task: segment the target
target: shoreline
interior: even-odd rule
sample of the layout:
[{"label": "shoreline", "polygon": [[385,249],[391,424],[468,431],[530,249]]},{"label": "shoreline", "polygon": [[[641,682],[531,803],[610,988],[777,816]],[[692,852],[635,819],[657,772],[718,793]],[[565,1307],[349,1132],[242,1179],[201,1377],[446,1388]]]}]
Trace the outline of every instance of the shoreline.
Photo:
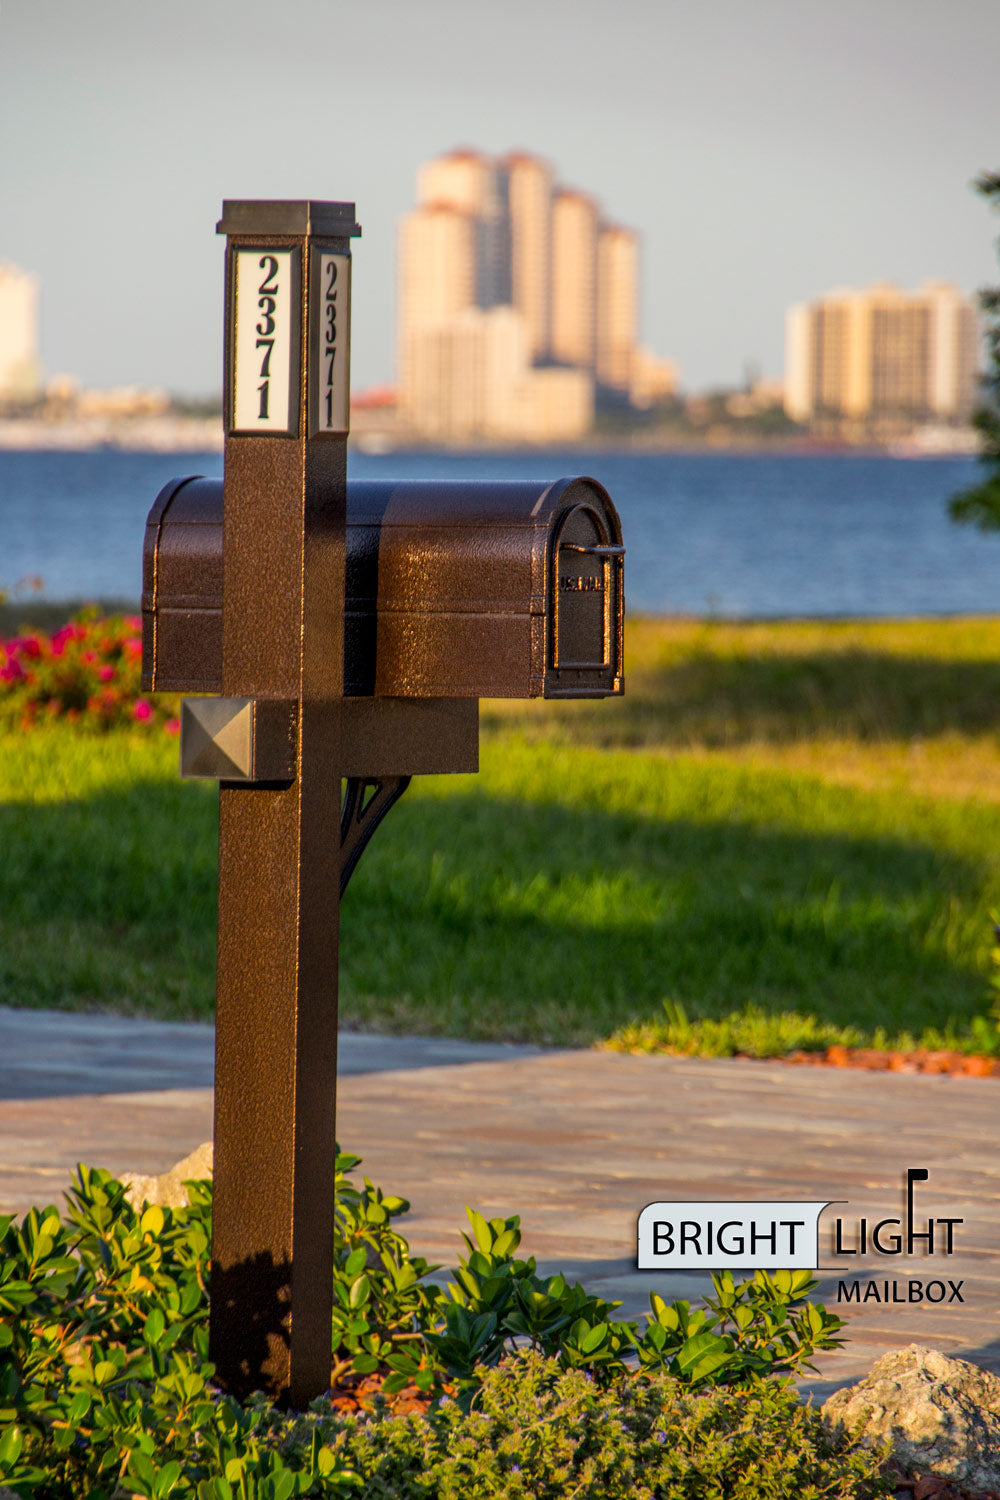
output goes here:
[{"label": "shoreline", "polygon": [[[753,437],[736,433],[730,438],[677,434],[663,436],[642,432],[592,433],[580,440],[549,444],[495,443],[454,444],[422,442],[409,435],[365,427],[362,422],[352,430],[350,447],[369,458],[426,453],[509,456],[530,453],[619,453],[640,456],[673,456],[708,455],[751,458],[765,456],[829,458],[976,459],[979,455],[964,443],[938,446],[921,441],[918,433],[889,441],[852,444],[805,434],[772,438]],[[164,414],[129,418],[99,417],[47,421],[21,417],[0,419],[0,452],[93,452],[105,450],[125,452],[223,452],[224,436],[221,418]]]}]

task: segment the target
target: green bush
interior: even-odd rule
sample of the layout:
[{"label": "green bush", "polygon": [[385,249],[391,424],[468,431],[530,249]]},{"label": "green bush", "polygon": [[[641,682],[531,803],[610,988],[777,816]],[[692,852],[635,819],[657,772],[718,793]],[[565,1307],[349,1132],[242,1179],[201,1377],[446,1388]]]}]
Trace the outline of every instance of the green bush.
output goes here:
[{"label": "green bush", "polygon": [[[284,1500],[293,1495],[339,1496],[356,1488],[353,1427],[332,1420],[319,1402],[309,1417],[283,1417],[261,1396],[242,1407],[213,1385],[207,1347],[211,1183],[191,1183],[188,1207],[131,1206],[122,1184],[103,1171],[79,1167],[65,1211],[32,1209],[20,1224],[0,1218],[0,1482],[38,1500],[110,1500],[121,1495],[228,1500]],[[705,1310],[654,1298],[646,1328],[614,1319],[617,1308],[558,1276],[539,1278],[534,1260],[516,1258],[520,1237],[518,1218],[486,1220],[471,1209],[467,1251],[444,1291],[428,1279],[435,1268],[411,1252],[393,1223],[409,1206],[368,1181],[357,1187],[348,1177],[360,1160],[342,1153],[337,1164],[332,1380],[378,1374],[386,1398],[412,1381],[432,1404],[432,1415],[413,1426],[384,1426],[386,1443],[408,1445],[449,1444],[451,1427],[469,1417],[468,1444],[495,1397],[515,1424],[533,1389],[555,1410],[575,1392],[589,1393],[582,1407],[547,1458],[528,1423],[523,1434],[532,1463],[587,1465],[594,1438],[571,1436],[596,1413],[621,1404],[622,1442],[600,1458],[600,1465],[633,1465],[652,1391],[692,1394],[705,1387],[733,1387],[777,1424],[796,1408],[793,1397],[761,1379],[802,1369],[814,1349],[834,1346],[841,1320],[804,1300],[814,1285],[807,1273],[763,1272],[738,1285],[722,1274]],[[396,1494],[377,1487],[383,1461],[374,1430],[361,1473],[370,1474],[365,1494]],[[458,1494],[445,1468],[405,1494]]]},{"label": "green bush", "polygon": [[818,1500],[848,1500],[891,1493],[891,1486],[879,1476],[886,1454],[866,1449],[832,1428],[785,1385],[758,1381],[745,1391],[717,1390],[697,1394],[662,1373],[644,1379],[620,1374],[604,1388],[579,1369],[562,1370],[558,1361],[527,1350],[486,1373],[473,1410],[465,1413],[457,1403],[441,1403],[430,1420],[413,1416],[323,1421],[323,1436],[335,1457],[365,1477],[365,1500],[567,1500]]}]

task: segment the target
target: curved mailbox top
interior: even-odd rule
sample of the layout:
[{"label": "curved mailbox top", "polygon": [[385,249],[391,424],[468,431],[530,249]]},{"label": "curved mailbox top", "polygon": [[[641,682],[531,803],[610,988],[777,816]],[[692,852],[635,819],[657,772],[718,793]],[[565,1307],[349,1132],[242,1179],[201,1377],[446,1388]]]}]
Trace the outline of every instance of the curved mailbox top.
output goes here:
[{"label": "curved mailbox top", "polygon": [[[608,493],[593,479],[571,478],[548,484],[349,481],[346,536],[345,692],[350,696],[441,697],[607,696],[622,693],[623,552],[620,521]],[[196,478],[172,481],[160,493],[148,517],[144,551],[143,680],[146,690],[219,692],[222,681],[223,482]]]}]

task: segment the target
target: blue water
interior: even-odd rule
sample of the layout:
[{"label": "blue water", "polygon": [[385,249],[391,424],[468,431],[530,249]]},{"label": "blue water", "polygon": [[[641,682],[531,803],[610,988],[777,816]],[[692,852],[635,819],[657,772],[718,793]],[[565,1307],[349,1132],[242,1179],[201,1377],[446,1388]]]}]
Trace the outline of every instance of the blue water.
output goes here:
[{"label": "blue water", "polygon": [[[351,475],[372,478],[550,479],[567,474],[589,474],[605,483],[620,511],[626,548],[626,600],[633,611],[731,617],[934,615],[1000,611],[1000,538],[951,524],[945,511],[948,496],[975,479],[978,467],[973,459],[897,459],[889,457],[701,454],[572,453],[492,454],[396,453],[383,456],[351,454]],[[145,516],[160,486],[173,475],[222,475],[219,454],[136,454],[106,450],[84,453],[0,451],[0,588],[32,575],[44,579],[44,597],[56,600],[91,598],[138,601],[141,585],[141,553]]]}]

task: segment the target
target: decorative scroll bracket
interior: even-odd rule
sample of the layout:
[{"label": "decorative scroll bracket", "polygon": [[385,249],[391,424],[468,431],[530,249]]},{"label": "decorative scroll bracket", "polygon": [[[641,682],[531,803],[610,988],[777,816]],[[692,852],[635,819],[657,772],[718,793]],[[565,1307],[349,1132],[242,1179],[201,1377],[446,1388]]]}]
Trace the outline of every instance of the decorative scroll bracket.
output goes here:
[{"label": "decorative scroll bracket", "polygon": [[411,775],[388,777],[348,777],[342,806],[340,838],[341,850],[340,879],[340,894],[342,898],[353,873],[374,832],[390,809],[399,799],[410,784]]}]

